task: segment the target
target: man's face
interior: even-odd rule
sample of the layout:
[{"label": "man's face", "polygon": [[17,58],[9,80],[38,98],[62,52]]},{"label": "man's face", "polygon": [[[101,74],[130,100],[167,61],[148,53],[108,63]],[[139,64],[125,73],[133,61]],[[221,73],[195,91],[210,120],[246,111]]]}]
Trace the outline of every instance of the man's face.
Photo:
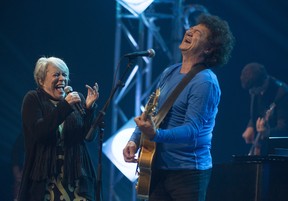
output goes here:
[{"label": "man's face", "polygon": [[208,40],[207,40],[210,33],[209,29],[205,26],[203,24],[199,24],[199,25],[194,26],[187,30],[183,38],[182,42],[179,47],[182,52],[185,52],[195,54],[203,53],[203,52],[209,45]]}]

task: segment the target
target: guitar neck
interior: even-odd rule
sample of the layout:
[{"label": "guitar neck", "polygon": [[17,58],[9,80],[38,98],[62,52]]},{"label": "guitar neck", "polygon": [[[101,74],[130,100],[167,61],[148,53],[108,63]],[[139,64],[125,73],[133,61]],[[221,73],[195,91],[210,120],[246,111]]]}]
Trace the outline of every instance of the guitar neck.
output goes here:
[{"label": "guitar neck", "polygon": [[[259,142],[262,134],[260,133],[262,132],[258,132],[254,141],[251,147],[248,155],[255,155],[255,150],[258,146],[259,148]],[[273,111],[276,106],[277,105],[273,102],[270,106],[268,110],[266,112],[264,118],[265,123],[268,123],[269,120]]]},{"label": "guitar neck", "polygon": [[251,155],[255,155],[255,149],[259,146],[259,142],[261,134],[261,133],[258,132],[254,141],[249,151],[248,155],[250,156]]}]

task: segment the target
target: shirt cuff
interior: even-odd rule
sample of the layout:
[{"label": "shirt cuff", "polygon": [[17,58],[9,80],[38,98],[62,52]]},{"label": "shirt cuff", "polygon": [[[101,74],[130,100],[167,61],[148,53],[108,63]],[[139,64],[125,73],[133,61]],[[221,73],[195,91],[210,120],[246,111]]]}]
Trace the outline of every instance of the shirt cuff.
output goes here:
[{"label": "shirt cuff", "polygon": [[157,142],[157,138],[158,140],[160,135],[161,137],[162,130],[160,129],[156,129],[156,132],[154,138],[153,137],[152,141]]}]

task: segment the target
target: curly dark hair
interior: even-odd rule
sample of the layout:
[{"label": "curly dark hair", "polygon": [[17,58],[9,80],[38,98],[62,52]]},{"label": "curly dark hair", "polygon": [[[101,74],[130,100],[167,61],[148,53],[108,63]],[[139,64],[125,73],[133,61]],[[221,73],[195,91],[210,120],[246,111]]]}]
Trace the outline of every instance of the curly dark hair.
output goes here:
[{"label": "curly dark hair", "polygon": [[221,66],[227,63],[231,56],[231,53],[234,46],[235,40],[234,36],[230,30],[228,23],[224,20],[217,16],[203,14],[199,16],[197,20],[197,24],[202,24],[209,29],[211,34],[208,38],[208,40],[210,43],[212,47],[212,52],[211,52],[205,56],[205,62],[209,67]]}]

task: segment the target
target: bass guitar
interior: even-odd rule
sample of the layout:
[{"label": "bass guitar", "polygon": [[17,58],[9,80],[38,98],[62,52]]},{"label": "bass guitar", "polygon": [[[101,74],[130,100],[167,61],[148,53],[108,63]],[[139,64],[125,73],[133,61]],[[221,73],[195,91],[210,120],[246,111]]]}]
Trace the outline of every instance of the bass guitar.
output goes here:
[{"label": "bass guitar", "polygon": [[[260,142],[261,137],[264,137],[262,133],[260,132],[258,132],[249,151],[248,155],[260,155],[261,151]],[[273,102],[269,107],[269,108],[266,112],[264,118],[265,123],[268,124],[268,122],[273,112],[275,107],[276,107],[276,104]]]}]

